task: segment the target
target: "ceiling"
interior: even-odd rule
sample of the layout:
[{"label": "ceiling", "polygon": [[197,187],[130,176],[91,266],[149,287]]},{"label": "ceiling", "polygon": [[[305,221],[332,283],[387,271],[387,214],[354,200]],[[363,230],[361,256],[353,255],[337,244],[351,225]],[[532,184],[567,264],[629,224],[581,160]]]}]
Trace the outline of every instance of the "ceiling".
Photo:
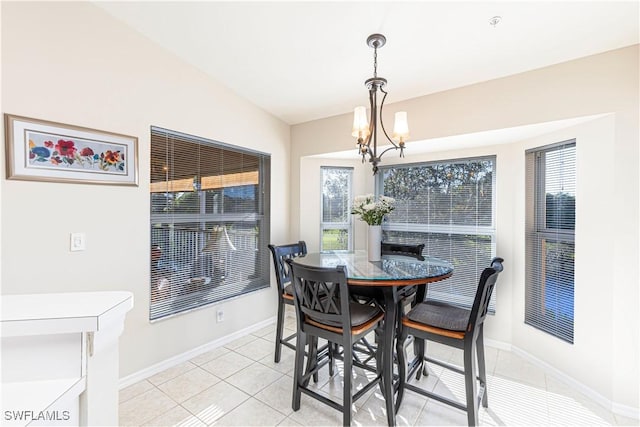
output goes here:
[{"label": "ceiling", "polygon": [[[369,99],[363,82],[373,75],[373,50],[366,45],[366,36],[379,32],[387,37],[387,44],[378,51],[378,75],[387,78],[390,103],[522,72],[638,43],[639,39],[639,1],[513,1],[331,2],[288,1],[284,2],[144,1],[140,2],[94,2],[99,7],[260,107],[290,125],[349,112]],[[493,27],[489,22],[493,16],[501,16],[501,21]]]}]

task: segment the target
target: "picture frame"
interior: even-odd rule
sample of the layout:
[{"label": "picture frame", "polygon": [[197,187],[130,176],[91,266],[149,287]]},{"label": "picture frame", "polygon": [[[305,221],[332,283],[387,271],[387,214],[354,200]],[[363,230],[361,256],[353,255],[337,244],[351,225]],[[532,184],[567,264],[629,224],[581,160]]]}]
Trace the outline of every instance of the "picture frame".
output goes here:
[{"label": "picture frame", "polygon": [[131,136],[49,121],[13,115],[4,113],[7,172],[7,179],[14,180],[40,181],[49,182],[138,186],[138,137]]}]

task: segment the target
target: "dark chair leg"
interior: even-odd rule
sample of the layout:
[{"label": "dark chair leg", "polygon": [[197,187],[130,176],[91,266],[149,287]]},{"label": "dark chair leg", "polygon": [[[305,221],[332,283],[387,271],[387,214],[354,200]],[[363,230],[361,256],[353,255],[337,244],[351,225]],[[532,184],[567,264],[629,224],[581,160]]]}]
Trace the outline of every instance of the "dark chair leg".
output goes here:
[{"label": "dark chair leg", "polygon": [[421,351],[422,363],[422,373],[424,376],[428,376],[429,374],[426,361],[427,353],[427,340],[425,339],[423,340],[422,341]]},{"label": "dark chair leg", "polygon": [[[383,334],[384,330],[382,327],[378,327],[375,330],[376,343],[380,349],[380,343],[384,342],[383,341]],[[382,351],[376,351],[376,367],[382,367],[383,363],[382,362]],[[384,396],[385,389],[384,388],[384,375],[382,375],[379,383],[379,387],[382,394]]]},{"label": "dark chair leg", "polygon": [[343,389],[343,426],[351,426],[351,413],[353,400],[353,396],[351,391],[352,379],[352,360],[353,356],[352,343],[348,343],[344,347],[343,360],[344,366]]},{"label": "dark chair leg", "polygon": [[466,399],[466,406],[468,422],[468,426],[476,426],[478,423],[477,387],[476,378],[477,374],[476,363],[476,346],[474,340],[470,340],[465,344],[464,353],[464,368]]},{"label": "dark chair leg", "polygon": [[301,392],[299,388],[303,373],[304,356],[306,343],[306,337],[304,333],[299,333],[297,337],[296,344],[296,351],[294,369],[294,381],[293,390],[292,409],[297,412],[300,408],[301,396]]},{"label": "dark chair leg", "polygon": [[480,383],[483,389],[482,402],[482,406],[486,408],[488,407],[488,396],[486,382],[485,355],[484,351],[483,332],[483,325],[481,325],[479,330],[476,347],[477,351],[478,363],[478,368]]},{"label": "dark chair leg", "polygon": [[420,338],[414,337],[414,342],[413,342],[415,358],[418,360],[418,366],[416,369],[416,380],[419,380],[423,374],[427,377],[428,373],[426,367],[425,359],[426,345],[426,340]]},{"label": "dark chair leg", "polygon": [[[317,361],[317,357],[318,339],[315,335],[308,338],[308,349],[307,364],[305,370],[305,375],[310,372],[316,368]],[[306,388],[308,386],[309,378],[308,376],[302,385]],[[313,375],[315,381],[317,382],[317,373]]]},{"label": "dark chair leg", "polygon": [[334,356],[335,352],[334,347],[334,343],[329,342],[327,348],[327,352],[329,368],[329,375],[331,378],[334,374]]},{"label": "dark chair leg", "polygon": [[284,304],[280,301],[278,308],[277,321],[276,332],[275,351],[274,362],[278,364],[281,358],[281,353],[282,345],[281,343],[283,336],[284,321],[285,309]]},{"label": "dark chair leg", "polygon": [[407,339],[399,334],[396,340],[396,349],[398,368],[398,375],[397,394],[395,404],[395,412],[397,413],[403,398],[404,391],[404,387],[406,380],[406,370],[407,364],[405,354],[404,340]]},{"label": "dark chair leg", "polygon": [[[313,342],[314,348],[313,354],[315,355],[313,361],[314,361],[313,368],[314,370],[317,363],[318,353],[318,340],[316,337]],[[312,375],[314,383],[318,383],[318,373],[317,371]],[[311,354],[309,357],[309,361],[311,361]]]}]

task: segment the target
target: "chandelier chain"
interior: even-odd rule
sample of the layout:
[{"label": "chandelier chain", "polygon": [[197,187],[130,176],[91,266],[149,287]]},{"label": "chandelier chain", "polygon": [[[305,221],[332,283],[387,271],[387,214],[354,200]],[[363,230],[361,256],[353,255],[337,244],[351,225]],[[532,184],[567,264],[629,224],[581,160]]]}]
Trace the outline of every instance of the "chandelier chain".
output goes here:
[{"label": "chandelier chain", "polygon": [[374,47],[374,78],[377,78],[377,47],[378,46]]}]

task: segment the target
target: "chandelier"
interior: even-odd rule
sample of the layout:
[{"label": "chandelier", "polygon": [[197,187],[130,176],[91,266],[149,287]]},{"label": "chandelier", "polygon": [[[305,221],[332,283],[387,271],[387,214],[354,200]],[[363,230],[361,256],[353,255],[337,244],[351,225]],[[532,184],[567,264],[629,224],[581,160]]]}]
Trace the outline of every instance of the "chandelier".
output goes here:
[{"label": "chandelier", "polygon": [[[370,120],[367,116],[365,106],[355,107],[352,134],[357,140],[359,152],[362,156],[363,164],[368,157],[368,161],[372,164],[374,176],[377,172],[379,163],[383,154],[390,150],[400,150],[400,157],[404,157],[405,142],[409,137],[408,125],[406,112],[396,112],[394,128],[391,139],[387,133],[382,120],[382,112],[387,93],[384,89],[387,83],[387,79],[377,76],[377,50],[385,45],[387,39],[381,34],[372,34],[367,39],[367,45],[374,49],[374,75],[364,82],[369,91]],[[378,123],[384,136],[391,146],[378,154],[377,138],[378,134]],[[382,93],[382,99],[378,108],[378,90]]]}]

